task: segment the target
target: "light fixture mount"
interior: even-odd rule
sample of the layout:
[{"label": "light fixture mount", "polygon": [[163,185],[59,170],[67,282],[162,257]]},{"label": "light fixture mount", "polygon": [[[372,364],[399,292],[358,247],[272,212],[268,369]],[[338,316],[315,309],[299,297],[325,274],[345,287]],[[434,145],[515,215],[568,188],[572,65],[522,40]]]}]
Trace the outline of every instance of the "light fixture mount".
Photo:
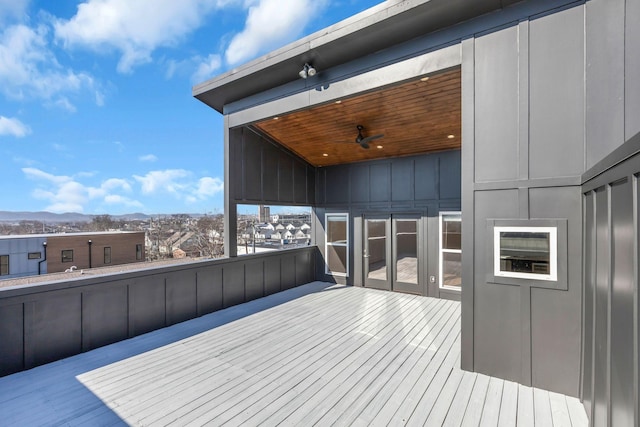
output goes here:
[{"label": "light fixture mount", "polygon": [[307,79],[308,77],[312,77],[316,75],[317,71],[313,66],[308,63],[305,63],[302,69],[299,73],[299,76],[304,79]]}]

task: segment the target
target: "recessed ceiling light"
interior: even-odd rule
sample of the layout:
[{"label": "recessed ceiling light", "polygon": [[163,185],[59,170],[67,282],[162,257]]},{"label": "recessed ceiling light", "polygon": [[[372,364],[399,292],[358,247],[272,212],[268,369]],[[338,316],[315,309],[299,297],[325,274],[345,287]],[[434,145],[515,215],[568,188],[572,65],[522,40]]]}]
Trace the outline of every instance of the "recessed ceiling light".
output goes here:
[{"label": "recessed ceiling light", "polygon": [[335,100],[335,104],[341,104],[342,101],[341,100],[337,100],[336,102]]},{"label": "recessed ceiling light", "polygon": [[328,157],[328,154],[326,153],[321,154],[324,156],[322,157]]},{"label": "recessed ceiling light", "polygon": [[381,145],[377,145],[378,150],[379,149],[382,149],[384,147]]},{"label": "recessed ceiling light", "polygon": [[447,136],[448,139],[452,139],[455,138],[455,135],[451,134]]},{"label": "recessed ceiling light", "polygon": [[273,118],[273,120],[277,120],[280,118],[278,117],[277,116]]},{"label": "recessed ceiling light", "polygon": [[429,78],[430,77],[426,76],[422,78],[421,77],[420,81],[425,82],[429,80]]}]

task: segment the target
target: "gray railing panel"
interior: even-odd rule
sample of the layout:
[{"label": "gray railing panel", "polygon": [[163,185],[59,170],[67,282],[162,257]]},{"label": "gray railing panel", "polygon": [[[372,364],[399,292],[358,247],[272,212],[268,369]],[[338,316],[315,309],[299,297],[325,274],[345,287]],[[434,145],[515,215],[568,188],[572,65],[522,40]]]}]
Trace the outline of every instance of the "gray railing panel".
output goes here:
[{"label": "gray railing panel", "polygon": [[192,263],[144,269],[100,276],[87,275],[79,279],[0,289],[0,376],[20,371],[132,337],[234,305],[313,281],[315,277],[316,246],[297,249],[272,252],[218,260],[198,261]]}]

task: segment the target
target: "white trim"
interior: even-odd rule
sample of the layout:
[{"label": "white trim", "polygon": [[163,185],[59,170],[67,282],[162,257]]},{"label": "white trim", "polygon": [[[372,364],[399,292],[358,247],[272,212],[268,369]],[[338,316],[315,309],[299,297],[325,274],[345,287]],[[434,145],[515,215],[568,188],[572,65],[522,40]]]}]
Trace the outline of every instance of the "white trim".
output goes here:
[{"label": "white trim", "polygon": [[[345,277],[349,277],[350,266],[349,257],[349,213],[332,213],[325,213],[325,259],[325,274],[335,276]],[[343,243],[329,243],[327,237],[327,233],[329,220],[327,219],[330,217],[341,217],[345,219],[346,225],[346,241]],[[346,273],[334,272],[330,271],[328,264],[328,246],[345,247],[346,249]]]},{"label": "white trim", "polygon": [[453,220],[457,222],[461,222],[461,211],[443,211],[439,213],[439,245],[438,249],[439,257],[439,262],[438,285],[440,289],[445,289],[450,290],[461,291],[461,287],[452,286],[448,286],[443,284],[444,280],[443,269],[443,253],[456,253],[461,254],[463,250],[459,249],[444,249],[442,240],[443,224],[443,216],[456,216],[459,218]]},{"label": "white trim", "polygon": [[[557,227],[507,226],[496,226],[494,229],[494,276],[551,281],[557,281],[558,266],[557,231]],[[500,268],[500,232],[549,233],[549,241],[550,245],[549,254],[549,266],[550,274],[541,274],[503,271]]]}]

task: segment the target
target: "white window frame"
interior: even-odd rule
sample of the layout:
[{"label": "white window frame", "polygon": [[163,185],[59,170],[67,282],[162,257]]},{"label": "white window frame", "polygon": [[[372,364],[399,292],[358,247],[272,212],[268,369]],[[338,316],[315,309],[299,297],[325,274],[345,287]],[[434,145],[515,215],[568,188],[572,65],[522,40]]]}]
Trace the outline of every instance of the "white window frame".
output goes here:
[{"label": "white window frame", "polygon": [[[558,232],[557,227],[543,227],[521,226],[494,226],[494,276],[499,277],[506,277],[550,281],[558,281]],[[549,242],[550,246],[549,257],[549,269],[550,273],[546,275],[544,274],[502,271],[500,268],[500,232],[542,233],[549,233]]]},{"label": "white window frame", "polygon": [[[325,274],[335,276],[345,277],[349,277],[350,268],[349,255],[349,213],[325,213]],[[345,243],[338,243],[328,242],[327,234],[329,221],[329,217],[341,217],[345,219],[346,225],[346,239]],[[333,272],[329,269],[328,260],[328,246],[346,247],[346,273],[337,272]]]},{"label": "white window frame", "polygon": [[456,215],[460,217],[460,223],[461,221],[461,211],[443,211],[439,213],[439,281],[438,279],[439,288],[442,289],[461,291],[461,287],[451,286],[444,285],[444,272],[443,266],[444,260],[443,253],[462,253],[462,249],[444,249],[443,246],[442,236],[443,230],[443,216],[447,216]]}]

